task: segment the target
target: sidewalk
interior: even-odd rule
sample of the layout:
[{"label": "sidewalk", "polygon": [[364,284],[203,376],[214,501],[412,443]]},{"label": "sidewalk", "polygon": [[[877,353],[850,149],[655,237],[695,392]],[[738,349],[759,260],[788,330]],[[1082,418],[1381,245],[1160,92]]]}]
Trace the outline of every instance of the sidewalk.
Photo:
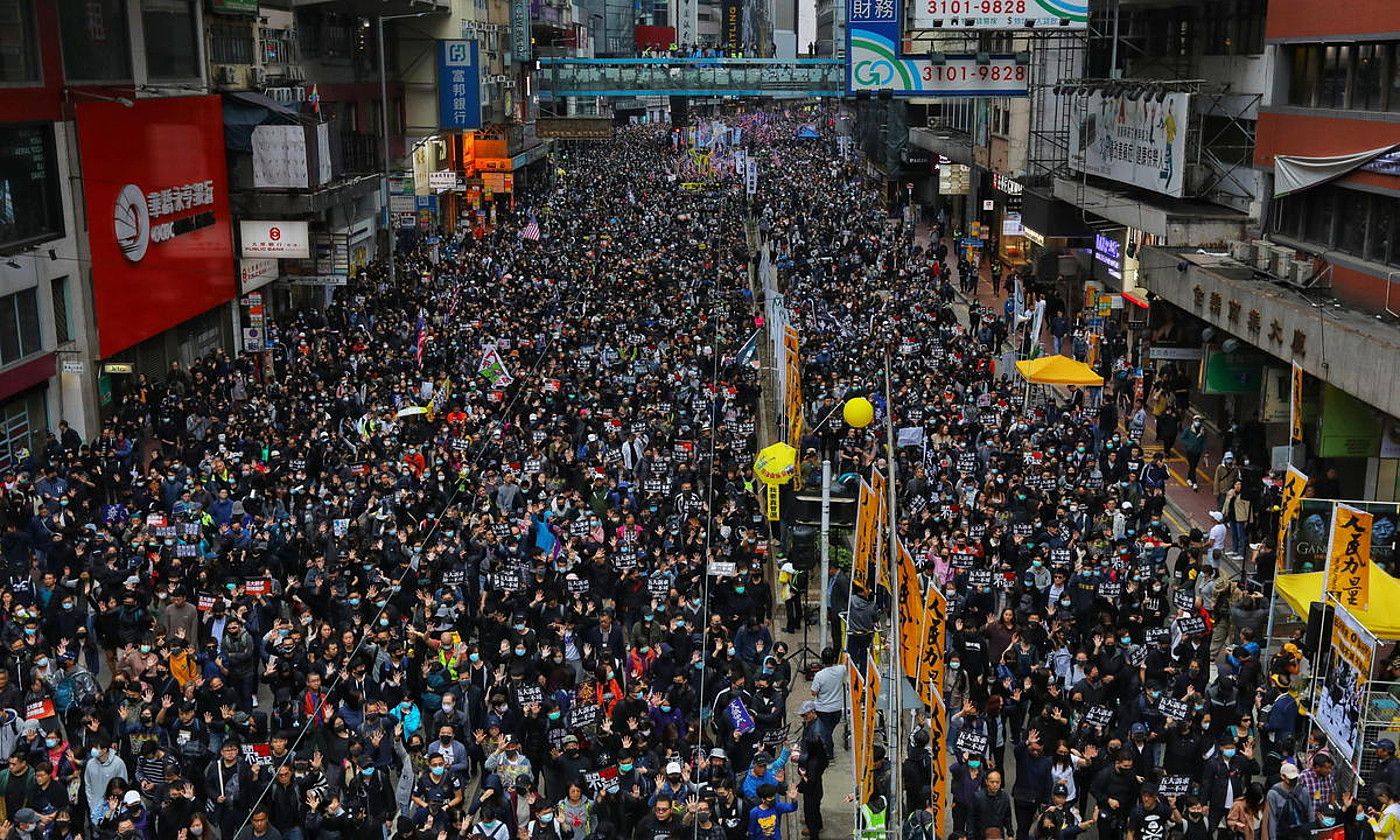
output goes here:
[{"label": "sidewalk", "polygon": [[[1201,490],[1193,492],[1187,482],[1185,458],[1175,450],[1168,454],[1167,463],[1171,478],[1166,490],[1168,522],[1180,532],[1188,532],[1195,527],[1206,533],[1214,523],[1208,512],[1217,508],[1213,488],[1213,470],[1222,450],[1221,438],[1213,427],[1207,426],[1207,442],[1206,451],[1211,467],[1207,470],[1204,459],[1195,476]],[[959,275],[956,260],[952,258],[954,247],[946,236],[943,243],[949,247],[952,283],[957,294],[967,305],[975,301],[999,315],[1005,302],[1006,293],[993,294],[988,262],[984,264],[972,295],[965,295],[958,288]],[[1150,413],[1142,444],[1145,454],[1149,457],[1162,448],[1156,441],[1155,418]],[[921,223],[917,229],[916,241],[927,241],[931,231],[930,225]],[[1040,341],[1045,352],[1050,353],[1048,326],[1043,329]],[[1120,417],[1120,428],[1126,432],[1126,426]]]}]

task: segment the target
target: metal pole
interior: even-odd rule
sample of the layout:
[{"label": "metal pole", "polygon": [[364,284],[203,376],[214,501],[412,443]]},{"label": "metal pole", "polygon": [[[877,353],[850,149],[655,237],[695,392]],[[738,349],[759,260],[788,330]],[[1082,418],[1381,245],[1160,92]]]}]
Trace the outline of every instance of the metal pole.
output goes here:
[{"label": "metal pole", "polygon": [[819,597],[820,650],[823,654],[829,645],[828,604],[830,545],[829,537],[830,527],[831,477],[831,464],[829,459],[823,459],[822,468],[821,520],[819,544],[821,569],[820,573],[821,589]]},{"label": "metal pole", "polygon": [[384,15],[377,17],[377,37],[381,98],[381,130],[383,149],[385,219],[386,225],[386,245],[388,252],[388,279],[390,288],[395,287],[395,254],[396,246],[392,215],[390,211],[390,169],[389,128],[388,111],[390,104],[387,94],[387,59],[384,47]]},{"label": "metal pole", "polygon": [[891,769],[890,799],[887,803],[887,825],[898,827],[902,825],[900,805],[902,801],[901,769],[903,750],[901,738],[903,681],[901,670],[898,612],[898,585],[899,563],[896,495],[897,465],[893,419],[893,396],[891,382],[889,350],[886,346],[884,357],[884,386],[886,402],[885,432],[889,464],[887,480],[887,499],[889,580],[895,591],[891,593],[891,653],[888,707],[889,711],[889,735],[886,746]]},{"label": "metal pole", "polygon": [[1112,11],[1112,29],[1111,46],[1110,69],[1109,78],[1114,79],[1119,78],[1118,63],[1118,47],[1121,3],[1115,0]]}]

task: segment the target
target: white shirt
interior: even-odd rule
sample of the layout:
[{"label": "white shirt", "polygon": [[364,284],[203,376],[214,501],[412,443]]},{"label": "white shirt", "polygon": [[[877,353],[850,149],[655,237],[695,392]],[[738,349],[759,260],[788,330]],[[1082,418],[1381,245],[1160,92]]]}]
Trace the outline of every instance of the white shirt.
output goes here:
[{"label": "white shirt", "polygon": [[810,685],[816,710],[820,712],[841,712],[844,707],[844,686],[847,670],[845,665],[838,664],[823,668],[815,675]]}]

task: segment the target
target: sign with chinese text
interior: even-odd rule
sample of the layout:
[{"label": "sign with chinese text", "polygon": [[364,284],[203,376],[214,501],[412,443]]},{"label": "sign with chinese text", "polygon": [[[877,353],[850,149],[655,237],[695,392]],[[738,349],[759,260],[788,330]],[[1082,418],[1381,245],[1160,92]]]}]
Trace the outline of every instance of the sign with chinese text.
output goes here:
[{"label": "sign with chinese text", "polygon": [[1337,748],[1346,762],[1351,763],[1360,747],[1362,707],[1376,652],[1376,641],[1346,608],[1336,608],[1330,642],[1330,652],[1314,706],[1314,720]]},{"label": "sign with chinese text", "polygon": [[1326,591],[1349,609],[1364,613],[1369,607],[1371,544],[1373,520],[1372,514],[1344,504],[1337,504],[1334,511],[1326,572]]},{"label": "sign with chinese text", "polygon": [[518,63],[529,62],[532,56],[530,4],[528,0],[511,0],[510,11],[512,61]]},{"label": "sign with chinese text", "polygon": [[480,72],[477,41],[441,40],[437,44],[437,78],[439,113],[439,127],[447,129],[481,129]]},{"label": "sign with chinese text", "polygon": [[234,298],[236,275],[228,200],[228,170],[224,145],[222,100],[218,96],[138,98],[130,108],[116,102],[81,102],[75,107],[81,170],[102,176],[87,179],[84,192],[100,357],[106,358]]},{"label": "sign with chinese text", "polygon": [[1161,101],[1150,95],[1131,100],[1127,95],[1107,95],[1097,91],[1088,95],[1070,125],[1070,165],[1077,170],[1180,198],[1184,188],[1185,145],[1191,97],[1184,93],[1167,93]]}]

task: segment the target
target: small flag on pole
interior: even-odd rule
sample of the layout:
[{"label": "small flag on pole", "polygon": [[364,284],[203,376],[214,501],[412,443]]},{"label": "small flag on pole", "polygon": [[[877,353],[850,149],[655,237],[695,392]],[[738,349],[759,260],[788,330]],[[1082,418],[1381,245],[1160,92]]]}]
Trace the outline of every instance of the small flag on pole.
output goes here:
[{"label": "small flag on pole", "polygon": [[424,316],[420,314],[417,320],[416,359],[419,368],[421,369],[423,365],[423,360],[427,339],[426,322]]},{"label": "small flag on pole", "polygon": [[520,234],[520,238],[538,242],[541,238],[541,230],[536,216],[532,210],[528,215],[529,220],[526,226],[522,230]]},{"label": "small flag on pole", "polygon": [[486,348],[479,363],[478,374],[487,380],[492,386],[505,387],[513,382],[513,378],[506,369],[504,361],[495,345]]}]

